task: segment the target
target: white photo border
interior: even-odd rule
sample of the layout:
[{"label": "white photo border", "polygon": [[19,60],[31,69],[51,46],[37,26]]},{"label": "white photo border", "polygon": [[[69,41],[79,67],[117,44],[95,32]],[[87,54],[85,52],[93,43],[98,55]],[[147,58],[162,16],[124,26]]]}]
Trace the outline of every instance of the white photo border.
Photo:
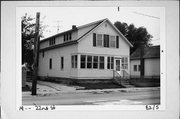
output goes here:
[{"label": "white photo border", "polygon": [[[20,12],[22,7],[25,8],[22,6],[16,8],[16,102],[17,108],[15,109],[19,110],[21,106],[29,110],[36,110],[36,106],[35,105],[29,106],[22,105],[22,97],[21,84],[22,84],[20,79],[22,79],[21,70],[21,55],[22,57],[21,50],[21,21],[21,17],[23,17],[18,14]],[[160,48],[162,52],[161,51],[160,62],[161,71],[160,69],[161,74],[160,81],[160,104],[158,110],[165,110],[166,105],[165,101],[166,93],[166,70],[166,41],[165,31],[166,30],[165,25],[165,8],[163,7],[159,7],[157,8],[161,8],[160,26]],[[80,105],[73,106],[75,105],[69,106],[56,105],[55,104],[57,112],[59,110],[146,110],[146,105],[87,105],[79,106]],[[116,4],[104,4],[95,6],[94,7],[116,7],[120,6],[123,7],[127,7],[127,6]],[[88,7],[88,4],[81,6],[83,5],[74,5],[62,4],[58,6],[56,5],[55,7]],[[54,6],[41,6],[43,7],[52,7]],[[45,105],[42,105],[40,106],[45,107]],[[93,8],[93,5],[89,5],[92,7]],[[42,7],[40,6],[37,8],[41,8]],[[32,6],[27,6],[30,7],[34,7]],[[35,8],[38,6],[34,6]]]}]

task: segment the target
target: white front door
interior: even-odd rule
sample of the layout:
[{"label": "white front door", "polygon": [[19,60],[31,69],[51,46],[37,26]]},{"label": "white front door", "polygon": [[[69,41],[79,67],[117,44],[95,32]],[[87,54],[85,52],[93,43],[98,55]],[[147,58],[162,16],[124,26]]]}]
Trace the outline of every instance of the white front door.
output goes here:
[{"label": "white front door", "polygon": [[117,72],[121,75],[121,59],[116,59],[115,62],[115,68]]}]

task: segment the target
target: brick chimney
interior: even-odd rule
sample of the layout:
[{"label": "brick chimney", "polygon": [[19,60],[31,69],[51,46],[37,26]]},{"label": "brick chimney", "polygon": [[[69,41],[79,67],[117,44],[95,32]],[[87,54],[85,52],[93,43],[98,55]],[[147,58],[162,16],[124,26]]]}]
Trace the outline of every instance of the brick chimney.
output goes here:
[{"label": "brick chimney", "polygon": [[72,29],[77,29],[76,25],[72,25]]}]

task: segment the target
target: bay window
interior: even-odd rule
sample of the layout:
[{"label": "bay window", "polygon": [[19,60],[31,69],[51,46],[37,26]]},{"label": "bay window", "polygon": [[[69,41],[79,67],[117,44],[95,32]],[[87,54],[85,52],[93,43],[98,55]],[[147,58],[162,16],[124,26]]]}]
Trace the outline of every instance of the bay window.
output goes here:
[{"label": "bay window", "polygon": [[87,56],[87,68],[92,68],[92,56]]},{"label": "bay window", "polygon": [[98,56],[93,56],[93,68],[96,69],[98,68]]},{"label": "bay window", "polygon": [[99,69],[104,69],[104,58],[105,57],[101,56],[99,58]]},{"label": "bay window", "polygon": [[86,68],[86,55],[81,55],[81,68]]}]

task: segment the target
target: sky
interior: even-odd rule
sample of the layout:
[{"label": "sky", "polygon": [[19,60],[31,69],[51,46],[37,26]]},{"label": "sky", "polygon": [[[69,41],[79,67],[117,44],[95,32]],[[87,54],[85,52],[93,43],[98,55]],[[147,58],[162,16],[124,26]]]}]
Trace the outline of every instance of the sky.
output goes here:
[{"label": "sky", "polygon": [[163,10],[159,7],[119,7],[119,12],[118,10],[118,6],[114,7],[32,7],[27,7],[25,8],[21,7],[21,13],[22,17],[25,13],[27,13],[33,17],[35,17],[36,13],[36,12],[40,12],[40,21],[43,21],[43,25],[49,25],[46,29],[43,33],[43,34],[45,38],[53,35],[58,33],[58,21],[59,23],[59,33],[68,30],[72,28],[72,25],[80,26],[89,23],[106,18],[107,18],[113,23],[117,21],[124,22],[128,24],[134,24],[136,28],[137,27],[145,27],[149,33],[153,36],[151,44],[155,45],[159,45],[160,41],[160,24],[161,10]]}]

